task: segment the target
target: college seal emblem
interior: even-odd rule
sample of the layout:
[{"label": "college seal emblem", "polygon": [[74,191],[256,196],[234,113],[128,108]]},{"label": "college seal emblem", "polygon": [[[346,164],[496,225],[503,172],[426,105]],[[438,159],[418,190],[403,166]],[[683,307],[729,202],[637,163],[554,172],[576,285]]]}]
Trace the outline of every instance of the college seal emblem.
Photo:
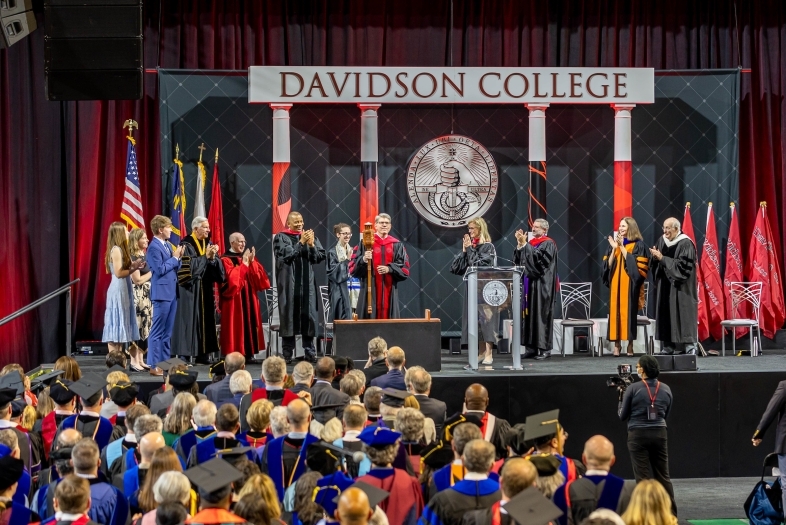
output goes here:
[{"label": "college seal emblem", "polygon": [[420,215],[431,223],[446,227],[464,227],[471,218],[483,215],[491,206],[497,193],[498,183],[497,167],[491,155],[484,146],[469,137],[458,135],[448,135],[436,138],[423,145],[416,153],[410,162],[407,173],[407,186],[409,197]]},{"label": "college seal emblem", "polygon": [[487,283],[484,287],[482,292],[484,301],[489,305],[497,307],[503,304],[508,299],[508,290],[503,282],[495,280]]}]

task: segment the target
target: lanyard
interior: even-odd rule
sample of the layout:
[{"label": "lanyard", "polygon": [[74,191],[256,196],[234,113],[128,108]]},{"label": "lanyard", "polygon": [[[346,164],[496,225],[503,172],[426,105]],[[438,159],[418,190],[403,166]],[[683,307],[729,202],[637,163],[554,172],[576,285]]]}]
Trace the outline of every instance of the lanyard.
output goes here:
[{"label": "lanyard", "polygon": [[654,396],[650,391],[649,387],[645,380],[643,382],[650,398],[652,408],[653,406],[654,408],[654,402],[656,398],[657,394],[659,390],[660,383],[656,379],[656,388]]}]

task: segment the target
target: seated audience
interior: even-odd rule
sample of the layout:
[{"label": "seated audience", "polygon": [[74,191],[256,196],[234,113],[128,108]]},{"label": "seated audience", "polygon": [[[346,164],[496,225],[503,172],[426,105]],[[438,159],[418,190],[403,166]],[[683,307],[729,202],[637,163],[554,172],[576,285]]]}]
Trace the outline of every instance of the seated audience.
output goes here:
[{"label": "seated audience", "polygon": [[193,411],[197,403],[196,397],[189,393],[180,393],[175,398],[163,422],[163,433],[167,446],[172,447],[175,441],[186,432],[193,429],[191,421]]},{"label": "seated audience", "polygon": [[349,396],[342,392],[333,388],[332,381],[336,374],[336,369],[334,360],[330,357],[324,357],[319,359],[315,367],[316,381],[311,388],[312,407],[326,407],[323,409],[314,409],[314,419],[323,425],[332,418],[342,418],[344,408],[349,404]]},{"label": "seated audience", "polygon": [[309,391],[314,378],[314,369],[312,364],[307,361],[302,361],[297,363],[293,369],[292,377],[294,384],[291,389],[293,393],[299,393],[302,391]]},{"label": "seated audience", "polygon": [[449,443],[451,450],[452,448],[454,459],[451,463],[435,471],[428,486],[427,496],[432,497],[436,494],[453,486],[464,478],[465,470],[462,458],[466,444],[473,440],[484,438],[481,432],[477,425],[468,422],[457,425],[452,431],[452,438]]},{"label": "seated audience", "polygon": [[507,514],[499,512],[510,499],[527,489],[535,486],[537,471],[532,463],[522,458],[513,458],[506,462],[502,470],[499,480],[501,500],[484,509],[468,512],[463,519],[463,525],[484,525],[501,524],[511,525],[515,523]]},{"label": "seated audience", "polygon": [[265,384],[264,388],[256,388],[242,397],[239,408],[240,414],[241,430],[245,432],[249,430],[246,415],[251,404],[256,401],[262,399],[267,399],[275,406],[286,406],[293,400],[298,399],[298,395],[290,390],[285,388],[284,384],[288,378],[286,371],[286,361],[282,358],[277,356],[273,356],[263,360],[261,377]]},{"label": "seated audience", "polygon": [[273,437],[278,438],[287,435],[290,431],[290,427],[287,415],[287,407],[279,406],[273,408],[270,413],[270,430]]},{"label": "seated audience", "polygon": [[[134,426],[137,420],[145,415],[150,415],[149,409],[145,406],[141,404],[133,404],[125,413],[124,420],[126,432],[125,436],[110,443],[101,453],[101,472],[109,479],[113,479],[113,475],[123,471],[125,466],[129,467],[138,463],[138,455],[135,456],[134,450],[138,445]],[[122,456],[126,456],[122,465],[115,466],[115,461],[121,461]]]},{"label": "seated audience", "polygon": [[246,364],[244,355],[238,352],[234,352],[227,354],[224,358],[224,364],[225,376],[219,381],[211,384],[206,387],[204,393],[207,399],[214,403],[217,406],[221,406],[223,403],[228,402],[233,398],[230,385],[231,376],[237,371],[244,370]]},{"label": "seated audience", "polygon": [[56,519],[58,524],[78,523],[80,525],[100,525],[92,519],[90,512],[91,510],[91,486],[87,479],[81,478],[72,474],[65,477],[57,486],[53,501]]},{"label": "seated audience", "polygon": [[273,525],[284,525],[280,518],[281,514],[281,509],[277,494],[276,489],[270,477],[264,474],[259,474],[249,478],[244,485],[238,494],[239,498],[251,497],[263,500],[265,502],[266,516],[266,523]]},{"label": "seated audience", "polygon": [[339,386],[341,391],[349,396],[349,404],[362,404],[360,397],[361,392],[364,388],[364,384],[360,382],[356,376],[352,375],[345,375],[340,381]]},{"label": "seated audience", "polygon": [[[192,503],[196,499],[192,497],[191,485],[188,479],[178,467],[170,471],[162,471],[152,486],[153,502],[149,503],[146,496],[141,499],[145,499],[145,505],[152,505],[152,510],[148,511],[141,519],[140,525],[156,525],[156,519],[157,509],[161,506],[166,504],[175,503],[179,504],[186,510],[191,509]],[[147,488],[147,480],[145,487],[141,491],[146,494]],[[158,464],[157,458],[154,458],[154,463]]]},{"label": "seated audience", "polygon": [[[170,447],[161,447],[153,452],[152,456],[148,464],[147,473],[142,484],[136,493],[132,494],[129,498],[130,507],[133,514],[150,512],[156,508],[158,502],[155,493],[155,487],[161,477],[164,473],[173,472],[182,473],[182,467],[178,457]],[[190,491],[189,498],[186,504],[188,509],[190,501]],[[149,438],[150,434],[144,438]]]},{"label": "seated audience", "polygon": [[[343,423],[344,433],[342,437],[333,441],[334,445],[342,448],[350,452],[362,452],[363,444],[358,437],[365,427],[367,419],[367,413],[365,409],[362,405],[350,405],[346,407],[343,416]],[[364,456],[363,460],[359,462],[355,461],[354,457],[346,457],[347,473],[354,478],[364,475],[371,469],[371,463],[368,457]]]},{"label": "seated audience", "polygon": [[192,414],[192,418],[193,424],[196,428],[187,431],[175,440],[173,447],[177,454],[184,462],[188,460],[192,449],[195,445],[215,436],[216,432],[215,426],[217,410],[216,405],[207,400],[200,400],[194,407]]},{"label": "seated audience", "polygon": [[441,436],[444,423],[446,417],[447,407],[444,402],[429,397],[431,389],[432,381],[431,375],[422,367],[418,366],[407,368],[405,375],[405,381],[408,391],[413,393],[420,406],[420,410],[424,416],[433,420],[435,427],[436,436]]},{"label": "seated audience", "polygon": [[244,434],[245,440],[250,446],[256,449],[257,454],[261,454],[263,447],[271,435],[266,432],[270,426],[270,416],[274,406],[270,401],[264,399],[253,402],[246,415],[249,430]]},{"label": "seated audience", "polygon": [[229,403],[225,403],[218,409],[215,419],[215,427],[216,433],[214,437],[203,440],[192,447],[188,459],[187,464],[189,468],[208,461],[216,455],[218,451],[247,446],[247,443],[243,439],[238,439],[237,434],[240,429],[239,414],[237,408],[233,405]]},{"label": "seated audience", "polygon": [[378,387],[369,387],[366,388],[364,396],[364,406],[368,415],[368,423],[375,423],[381,419],[382,417],[380,410],[383,394],[382,389]]},{"label": "seated audience", "polygon": [[231,375],[230,382],[230,390],[233,397],[226,401],[227,402],[233,404],[236,408],[240,406],[240,402],[243,396],[250,393],[252,388],[252,378],[250,373],[245,370],[238,370]]},{"label": "seated audience", "polygon": [[[88,513],[90,519],[104,525],[125,525],[128,518],[128,503],[125,497],[117,488],[99,479],[99,473],[100,451],[95,441],[88,437],[80,440],[73,448],[71,453],[75,476],[89,480],[90,506]],[[57,494],[62,480],[58,485]]]}]

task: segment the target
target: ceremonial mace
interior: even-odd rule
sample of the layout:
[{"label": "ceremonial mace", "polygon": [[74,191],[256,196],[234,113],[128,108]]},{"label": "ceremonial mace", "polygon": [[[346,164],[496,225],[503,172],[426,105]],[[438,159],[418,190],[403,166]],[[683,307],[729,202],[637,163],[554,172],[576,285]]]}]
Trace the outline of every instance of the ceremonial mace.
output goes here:
[{"label": "ceremonial mace", "polygon": [[[363,237],[363,244],[366,251],[372,251],[374,244],[374,233],[372,229],[372,223],[366,222],[364,226]],[[370,316],[372,313],[372,297],[371,284],[372,274],[373,256],[372,261],[367,264],[367,312]]]}]

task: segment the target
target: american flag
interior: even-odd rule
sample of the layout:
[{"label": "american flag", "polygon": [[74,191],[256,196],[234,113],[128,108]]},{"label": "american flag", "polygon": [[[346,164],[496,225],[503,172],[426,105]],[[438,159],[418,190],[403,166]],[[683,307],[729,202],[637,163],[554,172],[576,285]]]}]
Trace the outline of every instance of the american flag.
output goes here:
[{"label": "american flag", "polygon": [[137,159],[134,140],[129,138],[128,144],[125,183],[125,188],[121,210],[121,217],[133,228],[144,228],[143,209],[141,198],[141,194]]}]

